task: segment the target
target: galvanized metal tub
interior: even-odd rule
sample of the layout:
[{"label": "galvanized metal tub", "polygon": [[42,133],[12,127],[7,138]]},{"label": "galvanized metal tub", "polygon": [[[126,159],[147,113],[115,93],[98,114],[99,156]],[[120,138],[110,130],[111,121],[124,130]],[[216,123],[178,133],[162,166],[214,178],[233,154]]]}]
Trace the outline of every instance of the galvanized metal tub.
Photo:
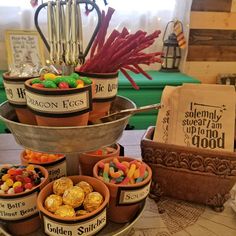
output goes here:
[{"label": "galvanized metal tub", "polygon": [[[121,136],[128,122],[130,114],[116,120],[109,122],[100,124],[84,126],[64,127],[51,127],[30,125],[24,124],[14,121],[15,115],[14,108],[10,106],[8,102],[5,102],[0,105],[0,119],[4,121],[14,136],[17,143],[32,150],[53,153],[76,153],[89,151],[98,149],[99,147],[110,145],[116,142]],[[130,108],[134,108],[137,106],[132,101],[124,97],[119,96],[118,95],[112,104],[111,111],[112,112]]]}]

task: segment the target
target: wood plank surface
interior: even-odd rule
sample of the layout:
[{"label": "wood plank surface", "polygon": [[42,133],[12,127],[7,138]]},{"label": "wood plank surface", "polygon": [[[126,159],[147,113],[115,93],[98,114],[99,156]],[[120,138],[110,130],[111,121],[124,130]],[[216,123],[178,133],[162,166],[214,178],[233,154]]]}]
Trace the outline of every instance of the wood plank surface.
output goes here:
[{"label": "wood plank surface", "polygon": [[184,73],[189,74],[187,75],[193,76],[202,81],[202,83],[216,83],[217,76],[220,74],[225,74],[236,73],[236,61],[234,62],[217,62],[205,61],[207,62],[201,61],[186,61],[184,69]]},{"label": "wood plank surface", "polygon": [[236,61],[236,46],[217,46],[199,45],[190,45],[188,49],[188,53],[187,60],[190,61]]},{"label": "wood plank surface", "polygon": [[232,0],[231,11],[232,12],[236,12],[236,0]]},{"label": "wood plank surface", "polygon": [[189,45],[205,45],[214,46],[236,46],[236,30],[229,30],[201,29],[190,29],[189,38]]},{"label": "wood plank surface", "polygon": [[230,13],[220,12],[206,12],[192,11],[190,17],[190,28],[193,29],[213,29],[232,30],[236,30],[236,13],[234,12]]},{"label": "wood plank surface", "polygon": [[231,6],[232,0],[193,0],[191,10],[194,11],[205,11],[222,12],[230,12],[231,8]]}]

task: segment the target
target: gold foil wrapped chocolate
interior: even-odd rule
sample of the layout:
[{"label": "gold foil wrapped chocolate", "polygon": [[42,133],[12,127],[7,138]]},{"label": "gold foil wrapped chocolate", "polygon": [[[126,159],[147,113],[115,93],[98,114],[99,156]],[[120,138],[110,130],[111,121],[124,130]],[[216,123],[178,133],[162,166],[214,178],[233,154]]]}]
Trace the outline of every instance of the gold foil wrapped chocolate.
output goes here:
[{"label": "gold foil wrapped chocolate", "polygon": [[80,181],[80,182],[76,184],[76,186],[81,187],[83,190],[86,196],[89,192],[90,193],[93,192],[93,188],[88,182],[84,181]]},{"label": "gold foil wrapped chocolate", "polygon": [[73,187],[73,183],[71,179],[67,177],[62,177],[62,178],[55,180],[53,184],[53,192],[58,195],[63,195],[65,191],[66,190],[72,187]]},{"label": "gold foil wrapped chocolate", "polygon": [[74,217],[75,215],[75,211],[73,207],[68,205],[63,205],[59,207],[54,214],[61,217]]},{"label": "gold foil wrapped chocolate", "polygon": [[45,207],[48,211],[53,212],[55,212],[62,204],[62,197],[58,195],[54,194],[52,194],[46,198],[45,203]]},{"label": "gold foil wrapped chocolate", "polygon": [[89,212],[85,210],[79,210],[77,211],[76,212],[76,216],[80,216],[88,214]]},{"label": "gold foil wrapped chocolate", "polygon": [[63,203],[67,205],[69,205],[75,208],[80,206],[83,203],[85,195],[83,189],[77,186],[73,186],[65,191],[62,198],[63,198]]},{"label": "gold foil wrapped chocolate", "polygon": [[95,210],[101,205],[103,201],[103,197],[100,193],[96,192],[92,192],[92,193],[87,194],[85,198],[83,203],[84,209],[90,212],[94,211]]}]

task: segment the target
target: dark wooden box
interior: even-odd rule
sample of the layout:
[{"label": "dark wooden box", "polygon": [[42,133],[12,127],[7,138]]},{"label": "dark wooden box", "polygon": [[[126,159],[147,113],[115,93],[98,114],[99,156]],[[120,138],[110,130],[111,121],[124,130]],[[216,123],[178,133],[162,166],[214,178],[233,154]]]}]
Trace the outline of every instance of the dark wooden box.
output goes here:
[{"label": "dark wooden box", "polygon": [[188,201],[205,204],[213,207],[217,210],[223,210],[223,204],[228,199],[230,190],[234,185],[236,181],[236,153],[216,151],[197,149],[199,148],[191,148],[175,145],[159,143],[152,140],[154,131],[154,127],[149,127],[141,141],[141,145],[142,159],[152,168],[153,174],[152,192],[156,197],[167,196]]}]

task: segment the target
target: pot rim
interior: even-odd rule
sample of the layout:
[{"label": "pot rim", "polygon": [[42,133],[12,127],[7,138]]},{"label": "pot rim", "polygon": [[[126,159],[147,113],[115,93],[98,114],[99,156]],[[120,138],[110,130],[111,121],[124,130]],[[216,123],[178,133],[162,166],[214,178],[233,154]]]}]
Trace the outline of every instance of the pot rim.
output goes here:
[{"label": "pot rim", "polygon": [[[29,191],[15,194],[0,194],[0,199],[1,197],[8,198],[6,197],[13,198],[15,196],[19,197],[19,196],[30,195],[30,193],[35,191],[35,190],[39,188],[39,189],[44,185],[47,180],[48,180],[49,176],[47,169],[45,167],[38,165],[34,165],[34,167],[40,169],[44,175],[44,180],[38,185],[34,187]],[[0,168],[8,167],[14,166],[12,165],[11,164],[9,165],[4,165]],[[23,166],[25,165],[21,165],[17,164],[18,165],[14,165],[15,166]]]},{"label": "pot rim", "polygon": [[[96,210],[89,213],[85,215],[72,217],[63,217],[57,216],[49,211],[45,208],[42,201],[40,201],[41,197],[42,194],[48,190],[52,189],[53,184],[55,180],[47,184],[40,192],[37,199],[37,204],[38,210],[44,214],[44,215],[48,216],[56,221],[60,221],[62,220],[66,222],[67,221],[82,221],[87,219],[87,218],[91,219],[94,215],[96,215],[104,210],[107,206],[109,202],[110,197],[110,193],[108,187],[101,181],[93,177],[81,175],[78,175],[74,176],[67,176],[67,177],[72,179],[72,181],[76,179],[80,181],[85,181],[89,179],[95,181],[103,188],[105,192],[105,196],[103,196],[104,200],[102,204]],[[51,192],[45,197],[47,197],[51,194],[54,194]],[[43,199],[42,198],[43,201],[47,198]],[[81,180],[79,179],[82,178]]]},{"label": "pot rim", "polygon": [[3,75],[3,79],[10,81],[15,81],[13,80],[18,81],[23,81],[34,78],[39,78],[40,76],[39,74],[34,76],[25,76],[21,77],[17,76],[11,76],[9,75],[10,71],[6,71],[8,72],[4,72]]},{"label": "pot rim", "polygon": [[[113,144],[112,144],[105,147],[109,147],[114,148],[112,146],[114,145],[115,147],[114,146],[115,151],[111,153],[105,155],[103,156],[107,156],[105,157],[107,158],[114,154],[114,152],[116,152],[120,150],[120,145],[117,143]],[[104,155],[99,155],[93,154],[91,153],[90,155],[90,152],[86,152],[84,153],[80,153],[83,155],[87,155],[93,157],[101,157]],[[95,151],[100,150],[98,149],[96,150]],[[90,151],[93,152],[94,152],[94,151]]]},{"label": "pot rim", "polygon": [[[133,187],[140,187],[149,183],[152,179],[152,171],[150,166],[149,168],[149,165],[142,161],[139,161],[145,164],[149,174],[146,179],[141,182],[130,185],[118,184],[108,183],[100,179],[98,175],[98,166],[101,162],[105,162],[106,163],[111,161],[115,157],[110,157],[99,161],[94,165],[93,169],[93,173],[94,177],[98,179],[104,183],[108,186],[113,187],[118,187],[116,188],[122,187],[122,189],[125,188],[129,189]],[[117,156],[118,160],[124,161],[128,161],[129,162],[137,159],[125,156],[123,157],[118,157]]]},{"label": "pot rim", "polygon": [[[25,157],[26,150],[23,150],[20,155],[21,160],[22,160],[28,163],[28,164],[39,165],[43,166],[46,165],[54,164],[54,162],[57,162],[66,157],[66,155],[64,154],[57,154],[62,156],[59,157],[59,158],[53,161],[45,162],[30,161],[27,159]],[[30,150],[34,152],[36,151]],[[48,154],[50,153],[46,153],[44,154]]]},{"label": "pot rim", "polygon": [[103,72],[99,73],[93,72],[87,72],[75,71],[75,73],[79,74],[81,76],[93,77],[95,79],[109,79],[118,77],[119,71],[113,72],[107,72],[109,73]]}]

